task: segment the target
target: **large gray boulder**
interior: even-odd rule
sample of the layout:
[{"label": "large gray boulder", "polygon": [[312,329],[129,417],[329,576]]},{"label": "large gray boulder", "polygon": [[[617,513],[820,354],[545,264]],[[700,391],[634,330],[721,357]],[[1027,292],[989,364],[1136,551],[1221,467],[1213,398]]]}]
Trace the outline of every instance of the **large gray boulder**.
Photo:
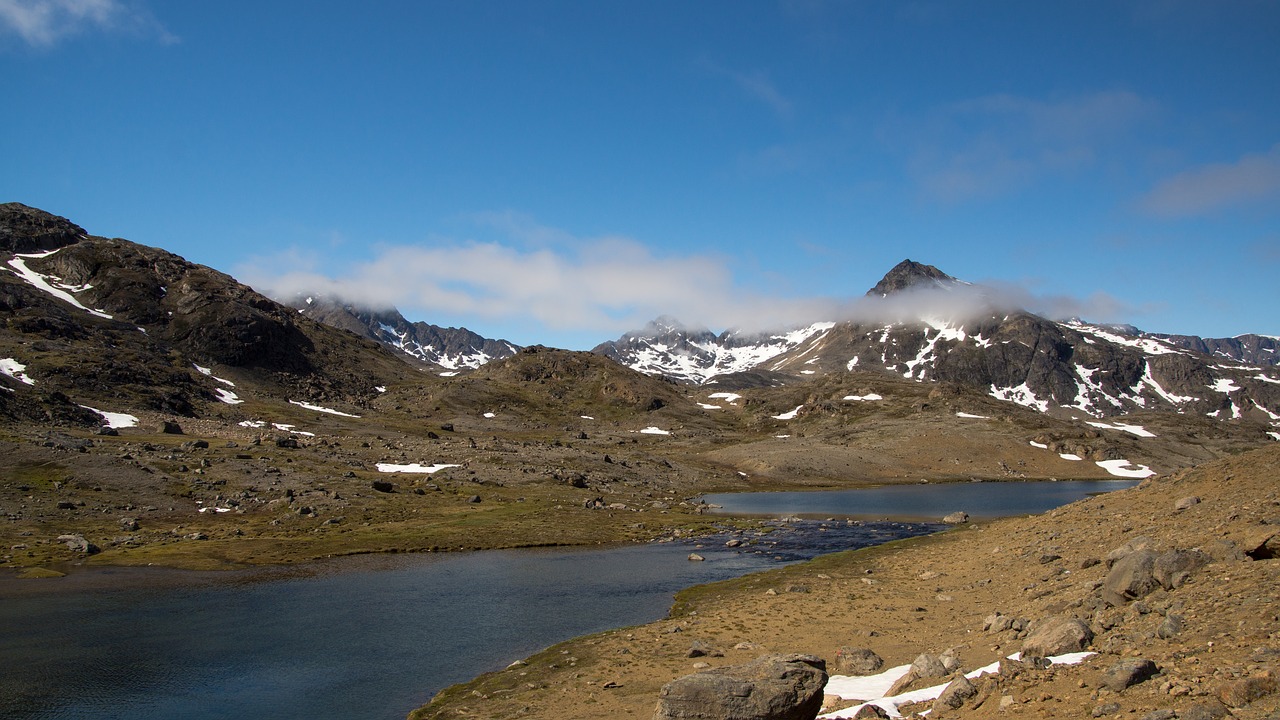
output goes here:
[{"label": "large gray boulder", "polygon": [[768,655],[743,665],[712,669],[676,679],[662,688],[653,720],[814,720],[821,709],[824,689],[828,679],[824,660],[810,655]]},{"label": "large gray boulder", "polygon": [[1093,633],[1088,624],[1072,616],[1061,615],[1050,617],[1036,623],[1024,641],[1021,651],[1023,658],[1038,657],[1049,657],[1069,653],[1083,651],[1093,639]]},{"label": "large gray boulder", "polygon": [[1102,598],[1113,606],[1120,606],[1129,601],[1143,597],[1156,589],[1160,585],[1154,575],[1154,567],[1157,554],[1149,549],[1142,549],[1130,553],[1115,562],[1104,581],[1102,588]]}]

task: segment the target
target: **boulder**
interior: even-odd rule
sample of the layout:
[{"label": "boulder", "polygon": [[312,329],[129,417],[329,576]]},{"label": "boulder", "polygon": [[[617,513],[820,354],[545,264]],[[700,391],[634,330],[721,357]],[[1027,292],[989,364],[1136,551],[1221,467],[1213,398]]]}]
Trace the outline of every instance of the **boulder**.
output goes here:
[{"label": "boulder", "polygon": [[1181,511],[1186,510],[1201,502],[1201,499],[1197,496],[1190,496],[1179,499],[1175,504],[1175,511]]},{"label": "boulder", "polygon": [[1083,651],[1093,639],[1093,633],[1088,624],[1073,616],[1061,615],[1051,617],[1036,623],[1022,645],[1021,652],[1023,658],[1038,657],[1049,657],[1066,653]]},{"label": "boulder", "polygon": [[1154,546],[1154,542],[1150,537],[1144,536],[1137,536],[1109,552],[1106,558],[1106,561],[1109,567],[1113,565],[1121,559],[1139,550],[1150,549]]},{"label": "boulder", "polygon": [[933,704],[932,709],[935,714],[950,709],[958,709],[968,700],[978,694],[978,688],[962,674],[958,673],[955,677],[945,688]]},{"label": "boulder", "polygon": [[1209,556],[1198,550],[1180,550],[1174,549],[1161,554],[1155,558],[1152,568],[1153,579],[1166,589],[1173,589],[1181,586],[1189,576],[1191,572],[1207,564],[1210,560]]},{"label": "boulder", "polygon": [[1141,549],[1127,554],[1116,561],[1104,581],[1102,588],[1102,598],[1108,603],[1118,606],[1148,594],[1158,587],[1159,583],[1154,576],[1154,567],[1157,554],[1149,549]]},{"label": "boulder", "polygon": [[65,535],[60,535],[56,540],[65,543],[70,551],[87,554],[95,554],[100,552],[100,548],[85,539],[82,535],[74,534],[69,534]]},{"label": "boulder", "polygon": [[967,512],[959,511],[948,514],[942,518],[942,522],[948,524],[963,524],[969,522],[969,516]]},{"label": "boulder", "polygon": [[1118,662],[1103,673],[1101,680],[1103,686],[1115,692],[1120,692],[1127,688],[1145,681],[1160,671],[1154,662],[1148,659],[1140,658],[1127,658]]},{"label": "boulder", "polygon": [[945,677],[948,673],[947,667],[939,656],[926,653],[918,656],[913,662],[910,669],[914,672],[917,678],[930,678]]},{"label": "boulder", "polygon": [[1242,707],[1278,690],[1277,680],[1272,670],[1263,670],[1254,673],[1249,676],[1229,683],[1219,688],[1217,695],[1224,704],[1230,707]]},{"label": "boulder", "polygon": [[883,659],[870,649],[857,647],[842,647],[837,650],[835,662],[835,670],[843,675],[862,676],[874,674],[880,671],[884,665]]},{"label": "boulder", "polygon": [[821,709],[824,688],[828,679],[824,661],[814,656],[802,655],[768,655],[743,665],[712,669],[678,678],[662,688],[653,720],[814,720]]}]

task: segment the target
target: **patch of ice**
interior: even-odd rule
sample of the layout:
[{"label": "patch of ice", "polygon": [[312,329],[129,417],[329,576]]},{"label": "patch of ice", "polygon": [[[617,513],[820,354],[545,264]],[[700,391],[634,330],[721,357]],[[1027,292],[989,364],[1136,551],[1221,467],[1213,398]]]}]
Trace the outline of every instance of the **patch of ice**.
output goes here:
[{"label": "patch of ice", "polygon": [[459,375],[459,372],[455,371],[447,371],[441,372],[439,374],[440,377],[453,377]]},{"label": "patch of ice", "polygon": [[882,396],[876,393],[869,393],[866,395],[852,395],[843,397],[843,400],[848,401],[874,401],[883,400]]},{"label": "patch of ice", "polygon": [[488,418],[495,418],[496,414],[492,412],[487,412],[483,414],[483,417]]},{"label": "patch of ice", "polygon": [[781,435],[775,435],[774,438],[779,439],[786,439],[791,437],[792,436],[788,434],[785,434]]},{"label": "patch of ice", "polygon": [[775,416],[771,416],[772,418],[780,420],[790,420],[796,418],[799,412],[803,408],[803,404],[795,408],[791,411]]},{"label": "patch of ice", "polygon": [[447,468],[456,467],[460,467],[460,465],[454,464],[436,464],[425,466],[418,463],[405,464],[377,463],[376,465],[378,472],[389,473],[410,473],[431,474]]},{"label": "patch of ice", "polygon": [[1062,459],[1072,461],[1080,461],[1084,459],[1082,457],[1073,453],[1060,453],[1059,455]]},{"label": "patch of ice", "polygon": [[26,365],[19,362],[11,358],[0,359],[0,373],[8,376],[16,380],[25,384],[34,386],[36,382],[25,373]]},{"label": "patch of ice", "polygon": [[671,435],[670,431],[663,430],[655,426],[650,426],[637,431],[642,434],[659,435]]},{"label": "patch of ice", "polygon": [[9,261],[9,265],[18,276],[35,287],[51,295],[93,315],[107,319],[113,319],[113,316],[102,311],[89,308],[80,303],[71,293],[87,290],[91,286],[71,286],[62,283],[60,278],[39,273],[27,267],[25,263],[29,259],[40,259],[54,254],[57,250],[43,253],[27,254],[19,254]]},{"label": "patch of ice", "polygon": [[1029,441],[1029,444],[1034,447],[1041,449],[1048,449],[1049,445],[1033,441]]},{"label": "patch of ice", "polygon": [[957,412],[956,415],[957,417],[971,419],[990,419],[990,416],[984,416],[962,412]]},{"label": "patch of ice", "polygon": [[707,410],[722,409],[722,406],[709,404],[698,402],[698,406],[702,409]]},{"label": "patch of ice", "polygon": [[376,392],[383,393],[387,392],[387,388],[384,386],[375,386],[374,388]]},{"label": "patch of ice", "polygon": [[139,419],[135,416],[124,413],[106,412],[84,405],[80,406],[100,415],[104,419],[107,426],[113,428],[125,428],[134,427],[139,424]]},{"label": "patch of ice", "polygon": [[244,402],[233,392],[220,388],[215,388],[214,391],[220,401],[229,404],[240,404]]},{"label": "patch of ice", "polygon": [[198,512],[203,513],[208,512],[223,513],[230,512],[233,510],[231,508],[227,508],[210,506],[206,507],[199,508]]},{"label": "patch of ice", "polygon": [[808,375],[812,375],[816,374],[815,371],[809,370],[803,370],[799,372],[802,374]]},{"label": "patch of ice", "polygon": [[1111,474],[1120,477],[1143,479],[1157,474],[1148,467],[1144,465],[1132,465],[1125,459],[1096,461],[1096,464]]},{"label": "patch of ice", "polygon": [[245,420],[238,423],[238,425],[243,427],[250,428],[260,429],[266,426],[266,421],[249,420]]},{"label": "patch of ice", "polygon": [[359,418],[360,416],[347,413],[332,409],[314,405],[298,401],[292,401],[291,399],[290,403],[305,409],[346,417]]},{"label": "patch of ice", "polygon": [[581,415],[583,416],[580,416],[581,419],[590,420],[595,420],[595,418],[591,416]]}]

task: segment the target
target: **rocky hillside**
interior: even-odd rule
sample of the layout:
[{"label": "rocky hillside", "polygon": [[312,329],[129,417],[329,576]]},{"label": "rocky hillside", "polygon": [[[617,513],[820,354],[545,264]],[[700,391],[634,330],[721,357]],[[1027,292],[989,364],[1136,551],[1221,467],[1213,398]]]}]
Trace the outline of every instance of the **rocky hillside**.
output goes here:
[{"label": "rocky hillside", "polygon": [[874,300],[861,315],[881,318],[817,324],[785,334],[745,337],[730,333],[690,332],[667,320],[595,349],[640,371],[695,383],[715,382],[723,374],[755,370],[788,376],[791,380],[863,370],[883,371],[913,380],[949,382],[981,390],[990,396],[1065,417],[1100,418],[1154,410],[1280,425],[1280,375],[1271,363],[1260,365],[1235,359],[1273,354],[1274,340],[1252,335],[1229,342],[1151,335],[1129,328],[1096,325],[1077,320],[1059,323],[1022,310],[1001,308],[983,288],[962,282],[932,267],[907,260],[893,269],[867,293]]},{"label": "rocky hillside", "polygon": [[[0,388],[0,412],[16,417],[49,418],[75,423],[96,422],[97,416],[79,405],[105,403],[191,416],[198,406],[230,402],[235,393],[226,389],[236,382],[253,383],[265,392],[283,396],[361,403],[378,394],[374,388],[409,375],[410,369],[378,344],[306,319],[217,271],[187,261],[168,252],[123,240],[92,236],[68,220],[16,203],[0,204],[0,311],[6,321],[0,331]],[[215,370],[225,381],[214,380]]]},{"label": "rocky hillside", "polygon": [[491,361],[512,356],[520,349],[508,341],[485,338],[465,328],[443,327],[420,321],[410,323],[396,308],[376,309],[318,294],[303,294],[287,300],[287,304],[317,321],[367,337],[411,358],[450,371],[474,369]]}]

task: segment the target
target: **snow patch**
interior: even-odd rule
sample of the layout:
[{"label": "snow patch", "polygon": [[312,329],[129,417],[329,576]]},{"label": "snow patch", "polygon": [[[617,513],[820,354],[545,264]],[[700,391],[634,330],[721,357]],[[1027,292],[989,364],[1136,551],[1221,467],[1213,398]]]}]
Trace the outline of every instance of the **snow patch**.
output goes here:
[{"label": "snow patch", "polygon": [[774,419],[783,420],[790,420],[796,418],[799,412],[803,408],[803,404],[795,408],[791,411],[775,416],[770,416]]},{"label": "snow patch", "polygon": [[1235,384],[1234,380],[1227,378],[1218,378],[1213,385],[1208,386],[1209,388],[1218,392],[1229,393],[1237,391],[1241,389]]},{"label": "snow patch", "polygon": [[1144,465],[1131,465],[1128,460],[1122,459],[1112,460],[1096,461],[1096,464],[1111,474],[1119,477],[1134,478],[1140,479],[1149,477],[1157,474],[1148,467]]},{"label": "snow patch", "polygon": [[220,401],[227,404],[240,404],[244,402],[233,392],[222,388],[215,388],[214,391]]},{"label": "snow patch", "polygon": [[11,358],[0,359],[0,373],[8,376],[13,379],[28,385],[35,386],[35,381],[25,373],[26,365],[19,362]]},{"label": "snow patch", "polygon": [[1157,437],[1155,434],[1148,431],[1142,426],[1117,422],[1113,424],[1098,422],[1087,422],[1088,425],[1102,429],[1118,430],[1128,432],[1138,437],[1149,438]]},{"label": "snow patch", "polygon": [[106,412],[88,406],[80,405],[82,407],[100,415],[104,420],[107,426],[113,428],[125,428],[134,427],[139,424],[139,419],[135,416],[124,413]]},{"label": "snow patch", "polygon": [[460,465],[454,464],[436,464],[425,466],[418,463],[405,464],[377,463],[376,465],[378,472],[389,473],[408,473],[431,474],[447,468],[460,467]]},{"label": "snow patch", "polygon": [[650,426],[637,431],[642,434],[659,435],[671,435],[670,431],[663,430],[655,426]]},{"label": "snow patch", "polygon": [[960,418],[975,419],[990,419],[990,416],[984,416],[962,412],[957,412],[956,416]]},{"label": "snow patch", "polygon": [[76,299],[72,293],[79,292],[90,289],[90,285],[78,286],[73,286],[62,283],[60,278],[50,275],[44,275],[26,267],[26,260],[44,258],[54,254],[57,250],[43,253],[27,254],[19,254],[7,262],[16,275],[35,287],[79,309],[99,317],[113,320],[113,316],[102,311],[89,308],[85,306]]},{"label": "snow patch", "polygon": [[[871,699],[861,704],[817,716],[821,718],[834,719],[853,718],[864,706],[876,705],[892,717],[903,717],[897,709],[902,705],[936,700],[946,687],[945,683],[893,696],[885,696],[895,683],[909,671],[911,665],[899,665],[876,675],[864,676],[831,675],[823,693],[846,699]],[[1060,655],[1047,658],[1054,665],[1076,665],[1096,653],[1081,652]],[[965,678],[976,679],[985,674],[996,674],[1000,668],[998,662],[965,673]],[[1015,661],[1020,658],[1020,653],[1016,653],[1008,657]]]},{"label": "snow patch", "polygon": [[332,409],[314,405],[298,401],[294,401],[290,400],[289,403],[306,409],[345,417],[358,418],[361,416],[346,413]]},{"label": "snow patch", "polygon": [[1033,392],[1025,382],[1019,386],[1007,388],[999,388],[993,384],[990,389],[989,394],[997,399],[1011,402],[1035,409],[1043,413],[1048,411],[1048,401],[1038,400]]},{"label": "snow patch", "polygon": [[737,400],[743,397],[739,394],[730,392],[718,392],[708,395],[708,399],[722,399],[731,404],[735,404]]},{"label": "snow patch", "polygon": [[849,401],[874,401],[883,400],[882,396],[876,393],[869,393],[861,396],[855,395],[845,396],[842,400]]},{"label": "snow patch", "polygon": [[1059,455],[1061,459],[1072,461],[1080,461],[1084,459],[1082,457],[1073,453],[1060,453]]},{"label": "snow patch", "polygon": [[1050,447],[1046,444],[1034,441],[1030,441],[1029,444],[1034,447],[1041,449],[1047,449]]},{"label": "snow patch", "polygon": [[722,406],[698,402],[697,404],[701,409],[708,410],[713,410],[722,409]]}]

